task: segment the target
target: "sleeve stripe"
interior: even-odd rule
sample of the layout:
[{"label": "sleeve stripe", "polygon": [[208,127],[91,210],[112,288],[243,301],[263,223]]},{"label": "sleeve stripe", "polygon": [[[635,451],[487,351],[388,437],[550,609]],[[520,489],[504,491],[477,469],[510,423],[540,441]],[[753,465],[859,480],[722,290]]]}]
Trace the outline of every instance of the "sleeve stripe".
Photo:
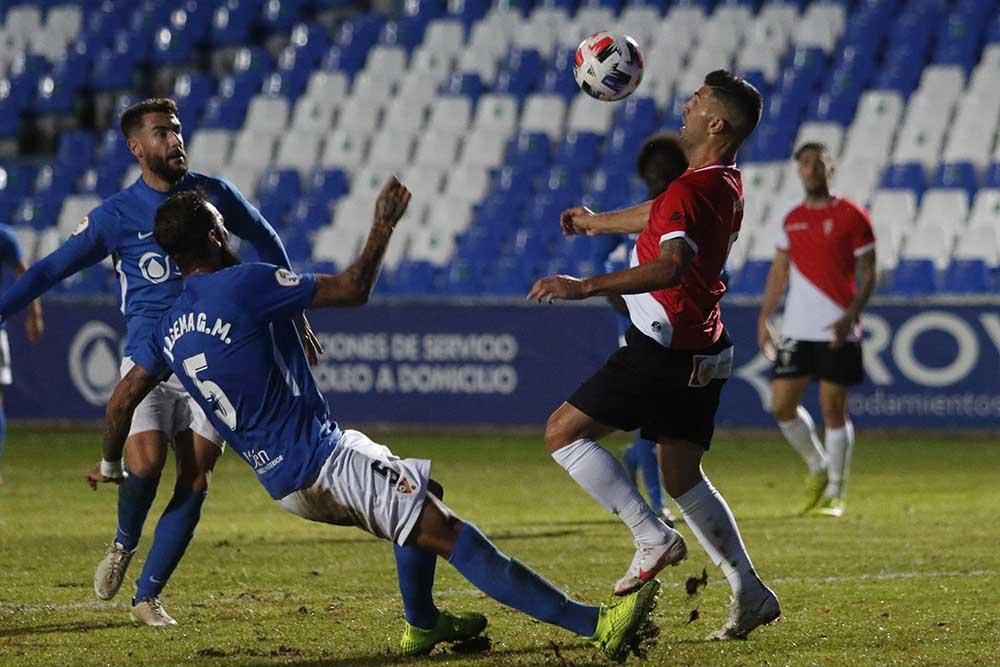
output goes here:
[{"label": "sleeve stripe", "polygon": [[662,245],[666,241],[675,238],[683,238],[697,255],[699,251],[698,245],[683,231],[674,231],[661,235],[659,241],[659,245]]},{"label": "sleeve stripe", "polygon": [[853,253],[855,257],[858,257],[865,254],[870,251],[875,249],[876,245],[875,241],[859,247],[854,250]]}]

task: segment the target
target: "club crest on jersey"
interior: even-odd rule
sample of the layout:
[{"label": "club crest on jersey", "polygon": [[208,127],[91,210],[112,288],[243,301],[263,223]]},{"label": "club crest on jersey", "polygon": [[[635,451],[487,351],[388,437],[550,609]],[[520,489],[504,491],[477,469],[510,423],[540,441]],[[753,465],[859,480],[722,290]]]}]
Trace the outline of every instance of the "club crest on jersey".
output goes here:
[{"label": "club crest on jersey", "polygon": [[78,225],[72,233],[73,236],[79,235],[85,231],[89,226],[89,216],[85,216]]},{"label": "club crest on jersey", "polygon": [[824,233],[827,237],[832,233],[834,222],[832,219],[826,219],[822,221]]},{"label": "club crest on jersey", "polygon": [[411,484],[407,478],[404,476],[400,478],[400,479],[396,486],[396,491],[401,494],[409,495],[416,491],[417,487]]},{"label": "club crest on jersey", "polygon": [[298,285],[301,280],[300,276],[288,269],[280,268],[274,273],[278,284],[284,287],[293,287]]}]

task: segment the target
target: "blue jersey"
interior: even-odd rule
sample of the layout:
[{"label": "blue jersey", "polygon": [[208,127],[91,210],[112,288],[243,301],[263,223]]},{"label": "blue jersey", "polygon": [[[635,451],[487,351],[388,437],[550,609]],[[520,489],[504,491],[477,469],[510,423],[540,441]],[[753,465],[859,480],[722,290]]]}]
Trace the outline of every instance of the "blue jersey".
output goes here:
[{"label": "blue jersey", "polygon": [[316,285],[314,275],[298,275],[272,264],[252,263],[227,268],[210,274],[188,276],[178,299],[144,338],[137,341],[132,360],[148,372],[159,377],[173,371],[203,409],[221,436],[252,466],[271,497],[280,498],[313,483],[341,434],[331,419],[327,405],[316,387],[292,319],[311,303]]},{"label": "blue jersey", "polygon": [[[12,268],[23,263],[23,257],[21,248],[13,228],[5,224],[0,224],[0,286],[6,286],[7,273],[3,270],[9,267]],[[0,330],[4,327],[0,322]]]},{"label": "blue jersey", "polygon": [[288,258],[275,232],[261,214],[226,180],[189,172],[169,193],[161,193],[148,186],[141,177],[131,186],[107,199],[84,218],[72,235],[61,247],[34,265],[0,300],[0,318],[7,319],[64,278],[101,261],[111,254],[121,287],[121,309],[126,318],[127,332],[126,355],[132,355],[135,341],[145,337],[153,326],[168,309],[182,289],[182,276],[153,238],[156,209],[171,195],[181,191],[200,189],[219,210],[227,227],[236,235],[250,242],[263,260],[289,267]]}]

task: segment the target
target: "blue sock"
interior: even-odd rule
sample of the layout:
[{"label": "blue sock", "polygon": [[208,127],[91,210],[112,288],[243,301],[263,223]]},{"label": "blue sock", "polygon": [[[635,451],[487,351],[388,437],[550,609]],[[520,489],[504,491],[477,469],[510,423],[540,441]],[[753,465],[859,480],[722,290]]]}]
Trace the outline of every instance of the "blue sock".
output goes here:
[{"label": "blue sock", "polygon": [[659,513],[663,506],[663,498],[659,466],[656,453],[656,446],[653,441],[640,438],[637,438],[631,447],[635,449],[638,465],[642,472],[644,482],[650,501],[650,506]]},{"label": "blue sock", "polygon": [[156,528],[153,542],[137,584],[136,601],[159,595],[184,553],[194,534],[195,529],[200,518],[201,509],[207,495],[207,491],[198,492],[191,488],[175,487],[174,494],[159,521]]},{"label": "blue sock", "polygon": [[156,493],[159,477],[143,478],[128,471],[127,478],[118,486],[118,525],[115,541],[130,551],[135,549],[138,544],[147,515]]},{"label": "blue sock", "polygon": [[421,629],[430,629],[435,625],[439,612],[433,601],[432,591],[434,582],[437,557],[435,553],[410,546],[393,545],[397,566],[397,572],[400,590],[404,606],[404,614],[408,623]]},{"label": "blue sock", "polygon": [[499,602],[525,613],[538,620],[553,624],[585,637],[595,634],[600,607],[584,605],[570,599],[562,592],[526,566],[502,553],[474,524],[466,523],[460,532],[449,561],[462,575],[480,590]]},{"label": "blue sock", "polygon": [[629,445],[626,449],[623,455],[623,464],[630,478],[635,482],[637,467],[638,469],[637,452],[637,441]]}]

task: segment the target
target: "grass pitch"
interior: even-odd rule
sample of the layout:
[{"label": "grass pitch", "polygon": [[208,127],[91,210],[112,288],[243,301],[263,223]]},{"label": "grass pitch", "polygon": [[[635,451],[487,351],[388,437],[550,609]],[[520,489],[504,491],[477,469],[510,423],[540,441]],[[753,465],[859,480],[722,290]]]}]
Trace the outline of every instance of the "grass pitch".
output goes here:
[{"label": "grass pitch", "polygon": [[[1000,521],[1000,447],[995,440],[871,439],[861,430],[844,519],[796,518],[803,466],[781,439],[718,438],[705,463],[706,471],[731,504],[758,570],[783,601],[782,622],[755,632],[747,643],[707,643],[702,638],[724,623],[729,589],[688,531],[690,558],[661,576],[665,588],[655,618],[662,631],[646,658],[653,665],[983,665],[1000,663]],[[92,574],[115,527],[115,490],[89,491],[82,474],[99,456],[99,434],[12,430],[0,469],[5,479],[0,497],[0,664],[21,666],[62,664],[349,665],[419,664],[394,654],[403,625],[390,547],[358,530],[313,524],[285,513],[269,499],[245,464],[229,452],[221,460],[196,538],[162,598],[180,625],[163,631],[133,626],[126,615],[130,584],[109,604],[94,600]],[[421,437],[375,434],[402,456],[432,457],[449,505],[477,524],[503,548],[585,602],[602,601],[629,562],[633,550],[626,529],[599,508],[544,452],[539,437]],[[452,665],[602,664],[603,660],[587,643],[559,629],[536,623],[483,597],[443,561],[438,566],[437,597],[440,607],[484,611],[490,618],[491,650],[467,655],[441,648],[423,662]],[[174,478],[166,474],[128,578],[136,578]],[[686,594],[685,581],[700,574],[707,567],[708,585],[693,596]],[[618,437],[607,444],[620,451],[626,440]]]}]

